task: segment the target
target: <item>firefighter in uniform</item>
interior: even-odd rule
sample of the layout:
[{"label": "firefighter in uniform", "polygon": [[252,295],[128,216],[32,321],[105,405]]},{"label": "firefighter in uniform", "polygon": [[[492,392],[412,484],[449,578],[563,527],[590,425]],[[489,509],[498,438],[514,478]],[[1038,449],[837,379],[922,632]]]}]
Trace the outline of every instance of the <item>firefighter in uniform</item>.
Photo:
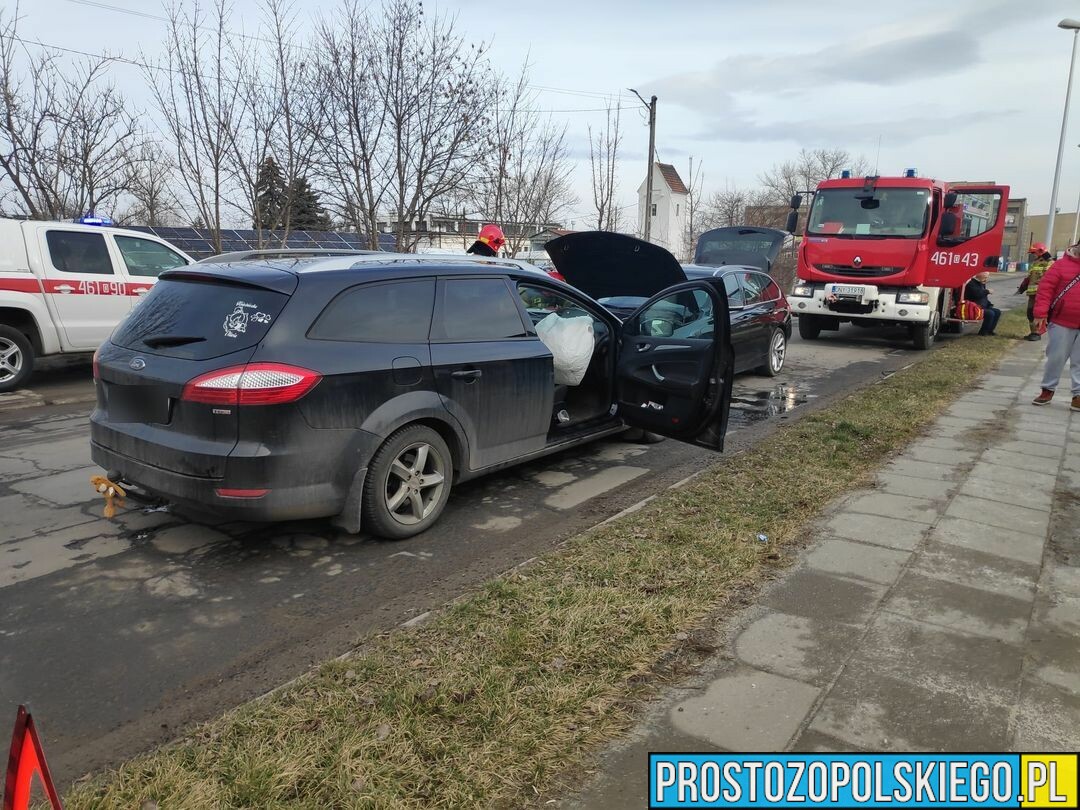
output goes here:
[{"label": "firefighter in uniform", "polygon": [[500,250],[507,241],[500,227],[494,224],[489,224],[482,227],[475,242],[467,251],[467,253],[487,257],[498,257]]},{"label": "firefighter in uniform", "polygon": [[1039,282],[1053,262],[1053,256],[1047,249],[1045,244],[1038,242],[1031,245],[1029,249],[1029,254],[1032,258],[1032,263],[1026,277],[1021,283],[1017,290],[1017,295],[1026,292],[1028,297],[1027,310],[1027,316],[1029,323],[1029,333],[1024,339],[1028,341],[1041,341],[1041,334],[1035,329],[1034,306]]}]

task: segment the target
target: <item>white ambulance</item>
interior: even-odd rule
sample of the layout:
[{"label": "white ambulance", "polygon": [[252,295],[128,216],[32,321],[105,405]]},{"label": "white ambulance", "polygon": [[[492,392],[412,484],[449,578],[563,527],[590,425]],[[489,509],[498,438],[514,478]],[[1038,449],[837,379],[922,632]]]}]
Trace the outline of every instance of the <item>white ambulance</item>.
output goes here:
[{"label": "white ambulance", "polygon": [[142,232],[90,224],[0,219],[0,393],[10,391],[24,384],[32,372],[36,357],[66,353],[93,353],[164,270],[193,263],[193,259],[156,236]]}]

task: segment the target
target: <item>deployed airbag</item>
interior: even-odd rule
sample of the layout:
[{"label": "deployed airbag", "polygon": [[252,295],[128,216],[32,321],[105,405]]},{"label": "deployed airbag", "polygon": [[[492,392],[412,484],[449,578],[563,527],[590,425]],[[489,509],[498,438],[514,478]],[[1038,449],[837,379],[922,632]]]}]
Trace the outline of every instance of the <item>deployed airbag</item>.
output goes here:
[{"label": "deployed airbag", "polygon": [[536,324],[537,335],[552,353],[554,361],[554,381],[556,385],[576,386],[580,384],[588,368],[594,348],[594,331],[592,318],[586,316],[563,318],[553,312]]}]

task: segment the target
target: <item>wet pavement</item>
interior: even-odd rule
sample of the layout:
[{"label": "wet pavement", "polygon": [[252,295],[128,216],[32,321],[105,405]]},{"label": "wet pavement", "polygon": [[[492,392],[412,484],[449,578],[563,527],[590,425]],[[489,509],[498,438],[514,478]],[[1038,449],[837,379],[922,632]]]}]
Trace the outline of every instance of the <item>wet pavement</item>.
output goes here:
[{"label": "wet pavement", "polygon": [[[671,440],[654,446],[607,440],[458,486],[439,524],[420,537],[397,543],[344,534],[324,520],[268,525],[191,521],[167,508],[130,500],[113,521],[102,519],[102,501],[91,491],[87,420],[86,392],[81,403],[0,408],[0,654],[0,711],[31,700],[41,724],[53,771],[64,782],[177,736],[183,728],[269,690],[323,660],[343,653],[363,637],[409,620],[702,469],[718,456]],[[869,340],[861,329],[809,344],[794,339],[784,374],[774,379],[745,375],[736,379],[728,452],[751,445],[783,423],[914,361],[917,353],[886,340]],[[93,389],[66,367],[37,379],[34,394],[47,401],[61,387],[66,397]]]}]

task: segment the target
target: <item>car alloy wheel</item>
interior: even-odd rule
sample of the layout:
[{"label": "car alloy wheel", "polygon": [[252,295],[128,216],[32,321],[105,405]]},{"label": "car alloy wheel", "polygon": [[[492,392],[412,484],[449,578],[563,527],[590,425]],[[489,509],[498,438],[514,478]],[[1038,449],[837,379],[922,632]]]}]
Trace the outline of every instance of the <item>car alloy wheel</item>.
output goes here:
[{"label": "car alloy wheel", "polygon": [[392,463],[387,478],[384,494],[386,508],[395,521],[407,526],[418,524],[427,518],[441,503],[446,480],[446,463],[438,449],[425,442],[415,442],[401,450]]},{"label": "car alloy wheel", "polygon": [[773,374],[778,374],[783,368],[785,362],[786,356],[787,341],[784,332],[780,330],[775,330],[770,343],[768,360],[770,369]]},{"label": "car alloy wheel", "polygon": [[10,382],[20,375],[24,360],[21,348],[12,339],[0,336],[0,384]]}]

